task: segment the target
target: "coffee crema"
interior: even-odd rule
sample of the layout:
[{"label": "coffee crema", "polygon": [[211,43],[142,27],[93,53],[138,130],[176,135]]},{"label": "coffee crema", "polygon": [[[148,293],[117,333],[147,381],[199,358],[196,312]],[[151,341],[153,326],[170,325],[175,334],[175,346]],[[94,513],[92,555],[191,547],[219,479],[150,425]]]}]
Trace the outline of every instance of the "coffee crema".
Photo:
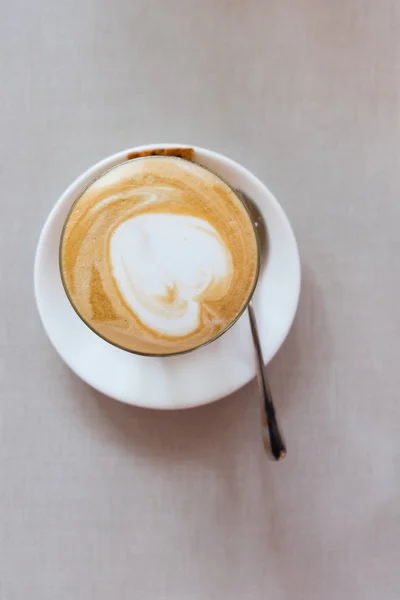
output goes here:
[{"label": "coffee crema", "polygon": [[60,266],[65,289],[74,308],[87,325],[106,340],[127,350],[139,353],[164,355],[187,351],[214,339],[238,317],[252,293],[257,279],[259,258],[256,234],[249,214],[234,192],[218,176],[199,165],[180,158],[156,156],[131,160],[112,168],[92,183],[74,204],[65,225],[60,247]]}]

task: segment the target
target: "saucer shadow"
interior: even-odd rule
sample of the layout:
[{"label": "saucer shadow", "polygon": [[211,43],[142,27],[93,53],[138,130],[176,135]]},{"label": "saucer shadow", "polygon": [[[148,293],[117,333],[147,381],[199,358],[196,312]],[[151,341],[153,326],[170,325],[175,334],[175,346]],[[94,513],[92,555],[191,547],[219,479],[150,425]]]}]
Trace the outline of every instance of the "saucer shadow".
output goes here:
[{"label": "saucer shadow", "polygon": [[304,391],[311,379],[319,381],[325,377],[333,356],[332,343],[327,324],[327,320],[322,291],[318,285],[317,278],[307,265],[302,266],[302,286],[298,310],[292,327],[287,338],[278,353],[266,368],[278,409],[285,415],[300,401]]},{"label": "saucer shadow", "polygon": [[227,453],[227,445],[234,454],[240,450],[236,441],[242,437],[241,430],[249,412],[249,404],[239,391],[232,395],[217,402],[191,409],[168,411],[159,411],[131,406],[112,401],[98,392],[92,391],[93,398],[102,414],[101,421],[103,432],[109,440],[122,446],[125,452],[132,452],[161,461],[178,460],[206,462],[216,456]]}]

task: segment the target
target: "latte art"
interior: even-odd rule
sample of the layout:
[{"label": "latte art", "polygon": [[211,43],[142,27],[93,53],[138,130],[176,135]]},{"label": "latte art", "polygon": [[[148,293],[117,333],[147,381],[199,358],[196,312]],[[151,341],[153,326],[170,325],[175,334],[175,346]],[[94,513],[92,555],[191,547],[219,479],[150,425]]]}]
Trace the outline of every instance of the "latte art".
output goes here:
[{"label": "latte art", "polygon": [[160,214],[155,213],[136,216],[123,222],[112,234],[110,244],[110,260],[116,284],[126,303],[145,326],[163,335],[178,337],[193,333],[199,326],[202,311],[207,319],[207,301],[220,298],[228,292],[232,277],[232,261],[230,252],[216,230],[204,220],[186,215]]},{"label": "latte art", "polygon": [[93,183],[75,203],[65,226],[61,247],[61,269],[67,293],[78,314],[96,332],[112,343],[133,351],[151,354],[167,354],[188,350],[211,340],[226,328],[240,313],[254,287],[258,268],[258,251],[254,229],[246,210],[231,189],[215,175],[197,164],[174,158],[151,157],[129,161],[110,170]]}]

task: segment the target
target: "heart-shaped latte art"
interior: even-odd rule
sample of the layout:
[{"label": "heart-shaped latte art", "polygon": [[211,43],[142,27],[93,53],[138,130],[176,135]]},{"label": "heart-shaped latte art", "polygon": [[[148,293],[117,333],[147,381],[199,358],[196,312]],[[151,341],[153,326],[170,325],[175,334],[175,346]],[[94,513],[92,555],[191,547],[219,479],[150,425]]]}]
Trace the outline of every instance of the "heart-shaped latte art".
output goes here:
[{"label": "heart-shaped latte art", "polygon": [[147,327],[160,334],[181,337],[189,334],[199,327],[202,308],[209,318],[216,318],[207,309],[207,299],[215,300],[221,297],[228,291],[232,278],[232,261],[231,254],[218,232],[205,220],[189,215],[179,215],[164,213],[149,213],[131,217],[118,226],[110,238],[110,261],[116,283],[126,303],[139,320]]}]

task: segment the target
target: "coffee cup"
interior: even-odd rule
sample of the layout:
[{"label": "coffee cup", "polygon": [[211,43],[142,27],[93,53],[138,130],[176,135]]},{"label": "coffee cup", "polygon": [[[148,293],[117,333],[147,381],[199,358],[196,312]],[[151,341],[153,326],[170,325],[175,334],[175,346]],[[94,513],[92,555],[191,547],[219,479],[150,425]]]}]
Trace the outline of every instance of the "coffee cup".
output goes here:
[{"label": "coffee cup", "polygon": [[167,356],[189,352],[210,343],[225,333],[238,319],[247,307],[256,286],[260,267],[260,251],[254,222],[242,198],[217,174],[196,162],[196,157],[186,149],[184,158],[171,149],[159,153],[152,151],[150,156],[128,156],[126,160],[101,173],[75,200],[65,222],[60,241],[60,272],[66,294],[74,310],[90,329],[109,343],[129,352],[149,356]]}]

